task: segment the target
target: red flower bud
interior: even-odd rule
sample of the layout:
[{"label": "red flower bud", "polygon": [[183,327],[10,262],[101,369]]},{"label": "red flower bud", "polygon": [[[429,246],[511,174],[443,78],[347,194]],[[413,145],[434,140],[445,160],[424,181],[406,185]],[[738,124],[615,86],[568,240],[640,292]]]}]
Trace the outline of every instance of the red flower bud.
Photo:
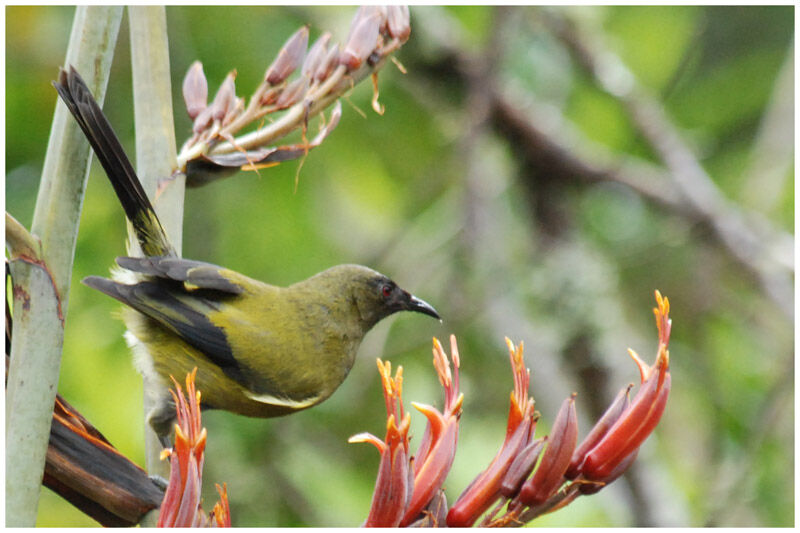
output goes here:
[{"label": "red flower bud", "polygon": [[577,440],[577,416],[573,397],[565,400],[560,409],[549,437],[549,442],[543,454],[542,459],[534,475],[523,486],[518,497],[523,504],[530,506],[534,506],[544,502],[557,491],[564,481],[564,474],[570,462]]},{"label": "red flower bud", "polygon": [[519,491],[523,482],[525,481],[533,470],[546,440],[546,437],[537,439],[526,446],[515,458],[508,470],[502,482],[500,489],[501,494],[508,498],[513,498]]},{"label": "red flower bud", "polygon": [[576,449],[574,453],[569,467],[565,475],[568,479],[575,479],[580,473],[579,467],[583,462],[587,453],[594,447],[620,417],[630,403],[629,392],[633,385],[631,383],[628,387],[621,389],[614,400],[586,437]]}]

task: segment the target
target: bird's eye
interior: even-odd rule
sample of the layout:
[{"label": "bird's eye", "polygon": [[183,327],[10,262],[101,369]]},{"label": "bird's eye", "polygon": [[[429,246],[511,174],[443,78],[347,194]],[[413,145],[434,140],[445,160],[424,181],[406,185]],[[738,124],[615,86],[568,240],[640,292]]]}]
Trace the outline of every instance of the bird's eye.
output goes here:
[{"label": "bird's eye", "polygon": [[392,291],[392,287],[388,284],[386,284],[382,286],[381,292],[384,298],[388,298],[391,295]]}]

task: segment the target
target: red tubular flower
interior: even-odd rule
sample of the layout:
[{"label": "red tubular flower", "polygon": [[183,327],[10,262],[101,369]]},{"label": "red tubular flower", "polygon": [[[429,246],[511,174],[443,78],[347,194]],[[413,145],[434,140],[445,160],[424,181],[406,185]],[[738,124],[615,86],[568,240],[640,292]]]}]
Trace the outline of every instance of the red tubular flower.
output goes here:
[{"label": "red tubular flower", "polygon": [[607,483],[620,475],[633,462],[631,458],[657,425],[664,411],[671,385],[668,344],[671,330],[671,320],[669,316],[669,301],[656,291],[657,306],[654,310],[659,336],[659,343],[656,361],[653,366],[647,366],[633,350],[628,351],[639,367],[642,384],[638,393],[617,419],[598,440],[595,434],[596,444],[588,450],[582,445],[583,458],[577,455],[573,457],[571,474],[580,473],[586,480]]},{"label": "red tubular flower", "polygon": [[433,363],[445,392],[444,414],[431,406],[415,403],[411,404],[428,418],[428,423],[417,453],[414,459],[414,484],[411,499],[401,522],[402,527],[409,524],[426,508],[442,485],[449,472],[455,455],[463,395],[459,391],[459,373],[460,360],[455,336],[451,334],[450,338],[453,367],[452,373],[447,356],[438,340],[433,338]]},{"label": "red tubular flower", "polygon": [[551,432],[548,438],[548,445],[544,452],[540,463],[533,476],[524,483],[517,499],[525,505],[532,507],[543,503],[556,493],[564,481],[564,475],[569,465],[577,440],[577,417],[573,393],[573,396],[564,401],[557,415]]},{"label": "red tubular flower", "polygon": [[593,449],[618,419],[619,419],[630,404],[630,399],[629,392],[633,385],[631,384],[625,388],[621,389],[617,396],[586,437],[576,449],[574,453],[570,464],[565,475],[566,478],[571,480],[576,478],[580,473],[580,467],[588,452]]},{"label": "red tubular flower", "polygon": [[[200,405],[200,392],[195,390],[196,369],[186,376],[186,398],[179,384],[173,379],[176,391],[170,390],[176,405],[177,421],[175,428],[175,440],[173,448],[162,450],[162,458],[170,457],[170,478],[160,510],[157,527],[202,527],[208,525],[210,521],[200,506],[204,452],[207,436],[206,429],[202,427]],[[216,526],[230,525],[230,516],[226,488],[219,491],[222,499],[215,507]]]},{"label": "red tubular flower", "polygon": [[[528,395],[530,372],[524,365],[522,342],[516,348],[511,340],[506,338],[506,342],[508,346],[515,386],[511,396],[505,441],[488,467],[463,492],[447,514],[447,525],[451,527],[469,527],[501,496],[501,489],[507,474],[518,457],[531,457],[520,454],[528,445],[533,435],[536,423],[534,415],[534,401]],[[518,472],[527,468],[518,460],[513,471]],[[532,468],[538,454],[537,448],[533,460],[528,462]],[[527,477],[531,470],[527,470],[522,477]]]},{"label": "red tubular flower", "polygon": [[[402,367],[398,367],[395,377],[391,378],[391,362],[383,363],[379,358],[377,362],[381,376],[387,412],[387,426],[385,442],[369,433],[361,433],[350,438],[348,442],[369,442],[377,447],[381,455],[380,464],[369,515],[363,526],[370,527],[395,527],[399,525],[407,506],[413,484],[413,480],[410,475],[408,452],[409,445],[408,434],[410,423],[410,415],[404,412],[402,404]],[[400,424],[395,423],[400,418]]]}]

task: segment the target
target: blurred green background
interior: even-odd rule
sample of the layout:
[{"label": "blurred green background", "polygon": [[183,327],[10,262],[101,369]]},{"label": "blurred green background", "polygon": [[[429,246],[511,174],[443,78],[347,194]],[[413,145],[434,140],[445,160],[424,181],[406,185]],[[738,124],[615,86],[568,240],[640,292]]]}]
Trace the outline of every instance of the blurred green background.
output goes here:
[{"label": "blurred green background", "polygon": [[[186,191],[184,256],[216,263],[275,284],[289,284],[340,262],[357,262],[376,268],[437,307],[445,321],[440,325],[424,316],[394,316],[368,334],[350,378],[321,406],[283,419],[255,420],[213,411],[203,415],[209,434],[204,480],[205,508],[218,499],[212,485],[227,481],[235,526],[356,526],[366,517],[379,458],[371,446],[346,444],[349,435],[364,431],[384,435],[384,406],[374,359],[379,356],[405,368],[405,399],[441,406],[442,394],[430,363],[430,337],[459,336],[465,399],[458,453],[445,487],[451,503],[494,454],[503,440],[511,378],[503,336],[524,341],[543,435],[563,399],[576,390],[582,436],[618,389],[639,375],[624,351],[630,346],[652,362],[656,345],[653,290],[658,288],[672,301],[672,392],[662,423],[643,447],[633,470],[610,487],[533,523],[548,526],[788,526],[794,524],[793,297],[794,158],[793,7],[412,7],[412,37],[397,55],[408,74],[389,64],[379,73],[383,117],[371,111],[369,81],[354,88],[335,132],[306,158],[295,193],[296,161]],[[141,382],[130,361],[116,302],[79,284],[84,275],[103,275],[124,250],[124,217],[98,164],[89,179],[77,246],[59,391],[129,457],[143,464]],[[310,22],[312,39],[327,29],[343,42],[354,7],[169,7],[167,11],[178,145],[191,133],[180,95],[182,76],[196,58],[203,62],[212,95],[228,70],[237,69],[237,94],[248,96],[288,35]],[[70,7],[6,7],[6,209],[30,226],[56,95],[50,84],[62,63],[74,10]],[[123,23],[104,107],[132,156],[134,146],[127,17]],[[704,209],[702,179],[670,168],[645,133],[666,134],[674,130],[727,200]],[[52,492],[43,488],[38,525],[81,526],[95,524]],[[412,450],[423,432],[424,417],[414,413]],[[744,223],[720,238],[732,215]],[[645,101],[665,114],[635,113]]]}]

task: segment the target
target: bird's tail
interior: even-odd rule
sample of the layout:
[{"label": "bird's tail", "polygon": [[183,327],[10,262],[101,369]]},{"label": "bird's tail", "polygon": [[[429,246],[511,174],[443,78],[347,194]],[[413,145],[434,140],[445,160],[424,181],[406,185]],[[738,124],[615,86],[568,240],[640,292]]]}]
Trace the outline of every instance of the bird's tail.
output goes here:
[{"label": "bird's tail", "polygon": [[85,83],[74,68],[68,70],[60,69],[59,80],[53,84],[64,102],[84,132],[107,175],[127,216],[133,227],[143,252],[147,256],[174,256],[176,253],[167,236],[120,142],[107,119]]}]

